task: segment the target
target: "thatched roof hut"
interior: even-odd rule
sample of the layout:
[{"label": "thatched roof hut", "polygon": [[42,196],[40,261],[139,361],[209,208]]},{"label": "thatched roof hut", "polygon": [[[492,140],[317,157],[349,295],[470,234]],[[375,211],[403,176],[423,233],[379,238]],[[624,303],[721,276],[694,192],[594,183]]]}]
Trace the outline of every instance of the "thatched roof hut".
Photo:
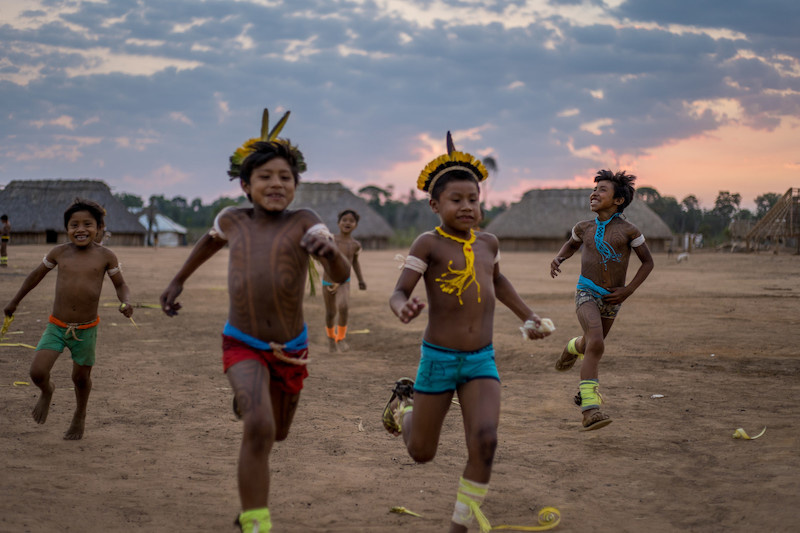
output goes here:
[{"label": "thatched roof hut", "polygon": [[106,211],[105,221],[106,229],[112,233],[111,246],[143,246],[146,231],[139,223],[136,216],[130,213],[124,205],[114,197],[109,188],[104,182],[93,180],[13,180],[0,193],[0,212],[8,215],[11,226],[12,244],[53,244],[67,242],[68,239],[64,225],[63,214],[76,197],[92,200],[104,207]]},{"label": "thatched roof hut", "polygon": [[[589,206],[590,189],[537,189],[526,192],[518,203],[513,204],[487,226],[486,231],[495,234],[501,242],[501,249],[511,251],[519,250],[530,251],[558,251],[570,235],[572,227],[579,221],[596,218]],[[666,223],[642,201],[634,200],[624,211],[625,217],[639,228],[645,236],[650,250],[655,252],[667,250],[672,240],[672,234]]]},{"label": "thatched roof hut", "polygon": [[338,214],[345,209],[352,209],[360,215],[360,221],[357,227],[352,236],[359,241],[364,249],[382,249],[388,247],[389,239],[394,233],[389,224],[363,199],[338,182],[325,183],[317,182],[301,182],[298,186],[291,208],[309,208],[315,211],[332,232],[338,232]]}]

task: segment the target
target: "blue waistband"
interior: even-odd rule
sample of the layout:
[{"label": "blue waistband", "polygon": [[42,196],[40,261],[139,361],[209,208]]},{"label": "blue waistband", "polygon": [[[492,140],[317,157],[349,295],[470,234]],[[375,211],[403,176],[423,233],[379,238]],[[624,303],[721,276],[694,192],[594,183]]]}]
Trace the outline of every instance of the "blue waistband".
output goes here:
[{"label": "blue waistband", "polygon": [[[256,338],[239,330],[226,321],[223,331],[224,335],[232,337],[242,342],[255,349],[267,351],[271,351],[270,343]],[[307,324],[304,323],[302,331],[298,336],[284,344],[285,349],[291,351],[299,351],[308,347],[308,331]]]},{"label": "blue waistband", "polygon": [[594,296],[599,297],[610,294],[610,291],[596,284],[591,280],[581,275],[578,282],[577,287],[578,290],[583,290],[592,293]]},{"label": "blue waistband", "polygon": [[465,356],[490,354],[494,352],[493,345],[490,344],[478,350],[472,351],[463,351],[439,346],[422,340],[421,353],[429,355],[432,353],[437,353],[453,356],[451,355]]},{"label": "blue waistband", "polygon": [[[322,280],[322,285],[325,286],[332,286],[335,284],[329,281],[323,280]],[[347,283],[350,281],[350,277],[348,277],[348,279],[341,283]]]}]

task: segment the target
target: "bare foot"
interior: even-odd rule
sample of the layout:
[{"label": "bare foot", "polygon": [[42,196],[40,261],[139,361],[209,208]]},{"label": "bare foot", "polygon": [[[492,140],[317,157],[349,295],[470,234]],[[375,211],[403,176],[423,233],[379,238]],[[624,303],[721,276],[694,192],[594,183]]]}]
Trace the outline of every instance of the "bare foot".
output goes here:
[{"label": "bare foot", "polygon": [[84,432],[85,424],[85,412],[80,414],[76,412],[70,426],[67,431],[64,435],[64,440],[81,440]]},{"label": "bare foot", "polygon": [[53,394],[55,388],[54,383],[50,382],[46,390],[41,392],[40,397],[35,406],[32,412],[33,419],[40,424],[44,424],[47,418]]},{"label": "bare foot", "polygon": [[329,353],[336,353],[337,351],[337,344],[335,340],[330,338],[328,340],[329,349]]},{"label": "bare foot", "polygon": [[344,339],[340,339],[337,344],[338,346],[338,350],[341,352],[347,352],[349,349],[349,345]]}]

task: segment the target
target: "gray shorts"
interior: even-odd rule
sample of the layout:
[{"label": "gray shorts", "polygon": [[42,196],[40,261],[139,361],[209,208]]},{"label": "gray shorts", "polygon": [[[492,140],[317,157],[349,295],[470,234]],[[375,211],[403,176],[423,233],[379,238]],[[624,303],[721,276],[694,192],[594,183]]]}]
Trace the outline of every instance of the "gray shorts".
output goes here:
[{"label": "gray shorts", "polygon": [[607,303],[600,297],[598,297],[587,291],[578,289],[576,292],[575,300],[576,310],[582,305],[588,302],[594,302],[600,313],[601,318],[615,319],[622,304],[611,304]]}]

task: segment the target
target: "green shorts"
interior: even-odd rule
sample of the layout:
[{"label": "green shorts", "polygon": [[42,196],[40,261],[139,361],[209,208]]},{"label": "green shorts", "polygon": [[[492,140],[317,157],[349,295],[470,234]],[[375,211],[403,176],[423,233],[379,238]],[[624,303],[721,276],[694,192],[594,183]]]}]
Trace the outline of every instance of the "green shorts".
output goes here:
[{"label": "green shorts", "polygon": [[97,336],[97,326],[85,329],[76,329],[71,331],[67,328],[56,325],[49,322],[37,346],[36,350],[50,350],[62,353],[65,347],[69,348],[73,361],[77,364],[83,366],[94,366],[95,360],[95,352]]}]

